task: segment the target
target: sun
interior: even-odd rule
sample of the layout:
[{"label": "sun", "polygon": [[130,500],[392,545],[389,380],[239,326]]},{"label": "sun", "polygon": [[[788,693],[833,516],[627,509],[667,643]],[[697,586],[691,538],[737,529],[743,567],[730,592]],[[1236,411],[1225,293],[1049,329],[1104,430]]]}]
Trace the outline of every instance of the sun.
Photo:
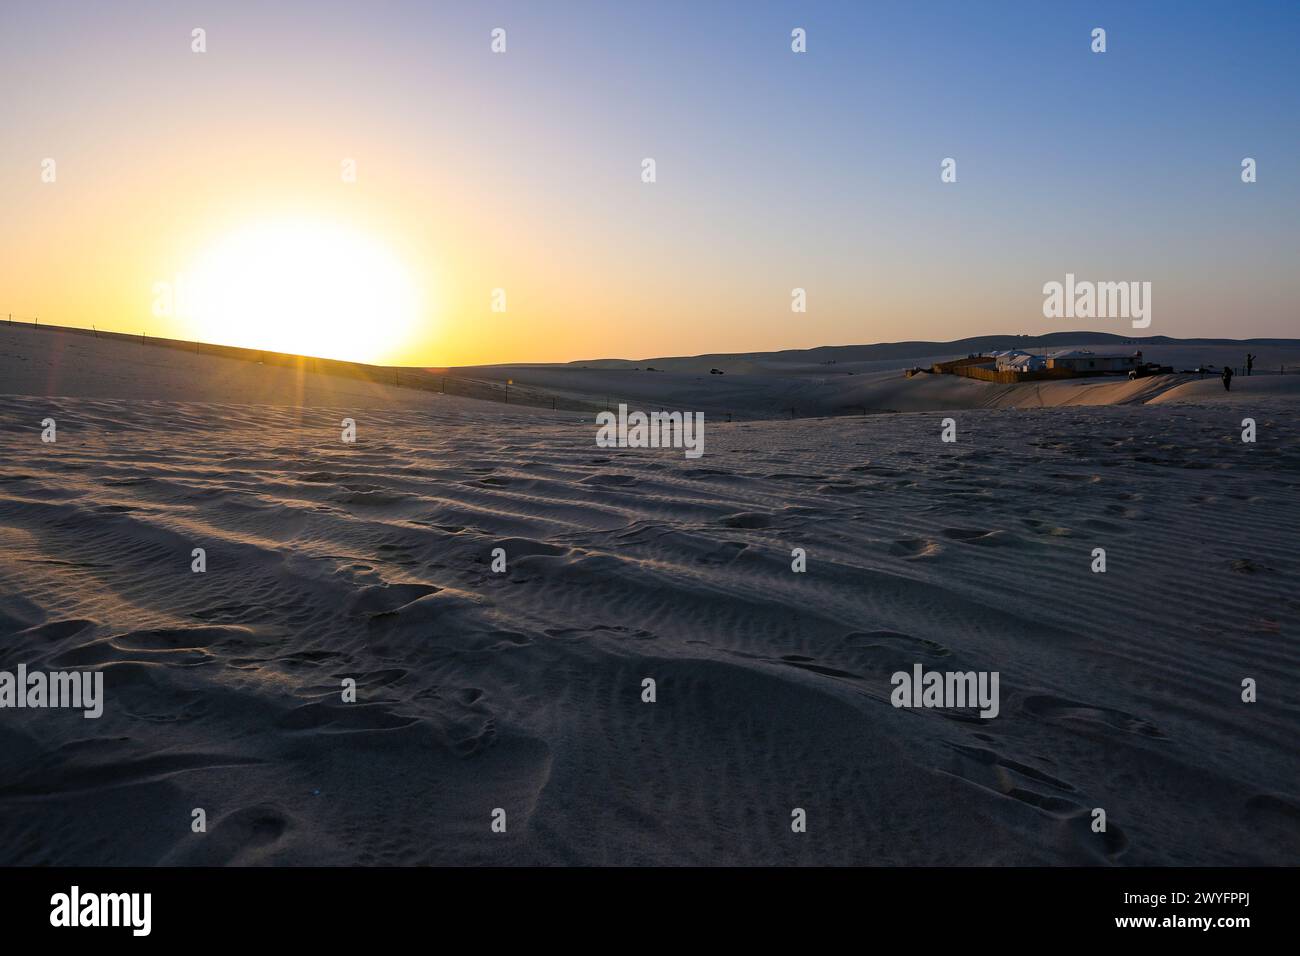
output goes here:
[{"label": "sun", "polygon": [[407,269],[391,251],[371,237],[338,223],[304,222],[260,222],[228,234],[205,251],[185,274],[185,301],[193,336],[201,341],[361,362],[391,361],[416,330],[420,317],[419,295]]}]

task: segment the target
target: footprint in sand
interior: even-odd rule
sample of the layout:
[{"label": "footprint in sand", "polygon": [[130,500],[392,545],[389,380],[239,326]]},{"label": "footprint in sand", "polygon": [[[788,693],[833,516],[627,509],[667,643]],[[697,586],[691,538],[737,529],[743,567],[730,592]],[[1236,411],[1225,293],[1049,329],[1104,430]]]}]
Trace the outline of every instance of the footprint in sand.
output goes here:
[{"label": "footprint in sand", "polygon": [[1073,722],[1093,725],[1103,729],[1156,738],[1161,738],[1166,735],[1151,722],[1122,711],[1078,703],[1052,695],[1031,695],[1022,700],[1021,709],[1025,714],[1054,723]]},{"label": "footprint in sand", "polygon": [[[1044,815],[1086,856],[1114,860],[1127,848],[1128,840],[1121,828],[1109,821],[1105,833],[1094,833],[1091,828],[1092,818],[1091,808],[1061,794],[1077,794],[1076,788],[1069,783],[1021,762],[1008,758],[992,749],[950,744],[955,754],[952,766],[944,771],[982,789],[1028,806]],[[1041,792],[1043,788],[1050,788],[1061,793]]]},{"label": "footprint in sand", "polygon": [[277,848],[295,825],[294,819],[277,807],[267,804],[244,807],[208,824],[209,828],[203,840],[181,845],[182,851],[179,859],[168,861],[210,866],[229,865],[245,865],[256,862]]},{"label": "footprint in sand", "polygon": [[891,545],[890,553],[908,560],[934,557],[943,552],[942,545],[934,540],[924,538],[899,539]]},{"label": "footprint in sand", "polygon": [[1014,539],[1005,531],[962,528],[945,528],[940,532],[947,538],[969,544],[986,545],[998,545],[1014,543]]},{"label": "footprint in sand", "polygon": [[750,512],[742,512],[722,519],[722,523],[728,527],[742,529],[758,529],[771,527],[772,522],[771,517],[765,514]]}]

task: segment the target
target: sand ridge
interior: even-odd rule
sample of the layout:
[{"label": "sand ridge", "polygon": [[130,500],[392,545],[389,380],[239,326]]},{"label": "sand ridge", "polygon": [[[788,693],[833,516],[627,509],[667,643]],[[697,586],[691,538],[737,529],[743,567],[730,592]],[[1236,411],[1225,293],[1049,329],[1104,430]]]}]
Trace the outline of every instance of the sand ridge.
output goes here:
[{"label": "sand ridge", "polygon": [[[284,407],[7,396],[0,400],[0,663],[103,670],[107,712],[96,722],[60,713],[5,715],[0,828],[9,863],[1279,863],[1295,857],[1296,648],[1286,639],[1295,611],[1293,532],[1300,449],[1289,402],[1256,407],[1263,439],[1249,448],[1237,441],[1238,409],[1220,404],[963,411],[958,444],[940,444],[934,413],[709,425],[709,454],[694,462],[671,450],[597,449],[590,421],[457,399],[429,408]],[[1002,714],[994,721],[889,706],[889,673],[915,664],[1002,673]],[[1236,683],[1247,673],[1267,689],[1268,703],[1243,706]],[[1087,812],[1104,805],[1113,821],[1104,841],[1088,830]],[[1102,544],[1111,556],[1107,575],[1088,573],[1089,551]],[[359,422],[356,445],[340,443],[337,422],[349,413]],[[509,811],[508,839],[487,829],[494,807]],[[58,443],[39,443],[39,420],[59,420]],[[790,833],[791,808],[808,810],[809,833]],[[209,833],[189,832],[191,808],[206,808]],[[792,548],[807,548],[809,573],[790,572]],[[207,573],[190,572],[192,547],[207,549]],[[508,573],[490,572],[492,548],[505,548]],[[357,680],[358,704],[339,701],[345,677]],[[644,677],[658,681],[658,702],[640,702]]]}]

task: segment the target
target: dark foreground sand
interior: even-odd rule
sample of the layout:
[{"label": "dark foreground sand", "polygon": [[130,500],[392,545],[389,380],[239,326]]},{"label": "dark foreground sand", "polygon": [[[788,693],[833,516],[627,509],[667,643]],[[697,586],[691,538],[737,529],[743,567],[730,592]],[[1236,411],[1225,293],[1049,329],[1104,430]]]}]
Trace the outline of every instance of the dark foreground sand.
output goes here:
[{"label": "dark foreground sand", "polygon": [[[1297,546],[1300,447],[1295,395],[1279,392],[1226,401],[1200,388],[1185,403],[957,412],[959,442],[939,442],[940,412],[708,425],[705,455],[595,448],[593,424],[568,416],[428,395],[383,410],[358,401],[301,406],[0,395],[0,668],[100,669],[107,699],[98,721],[67,711],[0,710],[0,864],[763,864],[1293,864],[1300,853]],[[931,669],[1000,671],[1000,716],[892,708],[889,676],[918,662]],[[339,442],[342,417],[357,419],[357,444]],[[1259,442],[1239,441],[1244,415],[1258,420]],[[1242,678],[1258,680],[1259,703],[1241,702]],[[1108,551],[1108,573],[1089,571],[1094,547]],[[39,441],[43,418],[58,420],[58,442]],[[207,573],[190,572],[193,547],[207,549]],[[807,810],[808,833],[791,832],[791,809]],[[791,573],[794,547],[807,549],[808,572]],[[1088,828],[1093,807],[1108,813],[1106,834]],[[643,678],[657,680],[658,702],[641,702]],[[343,679],[357,680],[358,703],[341,702]],[[492,809],[506,810],[507,833],[490,832]],[[207,833],[191,832],[192,809],[207,811]],[[506,550],[507,573],[490,571],[494,547]]]}]

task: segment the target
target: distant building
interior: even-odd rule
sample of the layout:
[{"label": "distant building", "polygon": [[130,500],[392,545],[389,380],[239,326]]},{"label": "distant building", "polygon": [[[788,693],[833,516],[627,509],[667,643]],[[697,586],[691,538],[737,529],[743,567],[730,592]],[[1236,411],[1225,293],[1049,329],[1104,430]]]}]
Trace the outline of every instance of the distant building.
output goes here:
[{"label": "distant building", "polygon": [[1088,350],[1063,350],[1046,356],[1046,367],[1050,369],[1066,369],[1077,373],[1098,372],[1127,372],[1143,364],[1142,352],[1124,353],[1117,352],[1099,353]]},{"label": "distant building", "polygon": [[[1134,373],[1141,377],[1145,368],[1141,351],[1100,353],[1085,349],[1065,350],[1044,354],[1038,354],[1012,349],[932,364],[931,371],[936,374],[952,374],[984,381],[1014,384],[1020,381],[1049,380],[1096,375]],[[909,377],[916,374],[916,370],[906,370]]]},{"label": "distant building", "polygon": [[991,353],[997,370],[1018,372],[1039,371],[1047,368],[1046,357],[1018,350],[1009,350]]}]

